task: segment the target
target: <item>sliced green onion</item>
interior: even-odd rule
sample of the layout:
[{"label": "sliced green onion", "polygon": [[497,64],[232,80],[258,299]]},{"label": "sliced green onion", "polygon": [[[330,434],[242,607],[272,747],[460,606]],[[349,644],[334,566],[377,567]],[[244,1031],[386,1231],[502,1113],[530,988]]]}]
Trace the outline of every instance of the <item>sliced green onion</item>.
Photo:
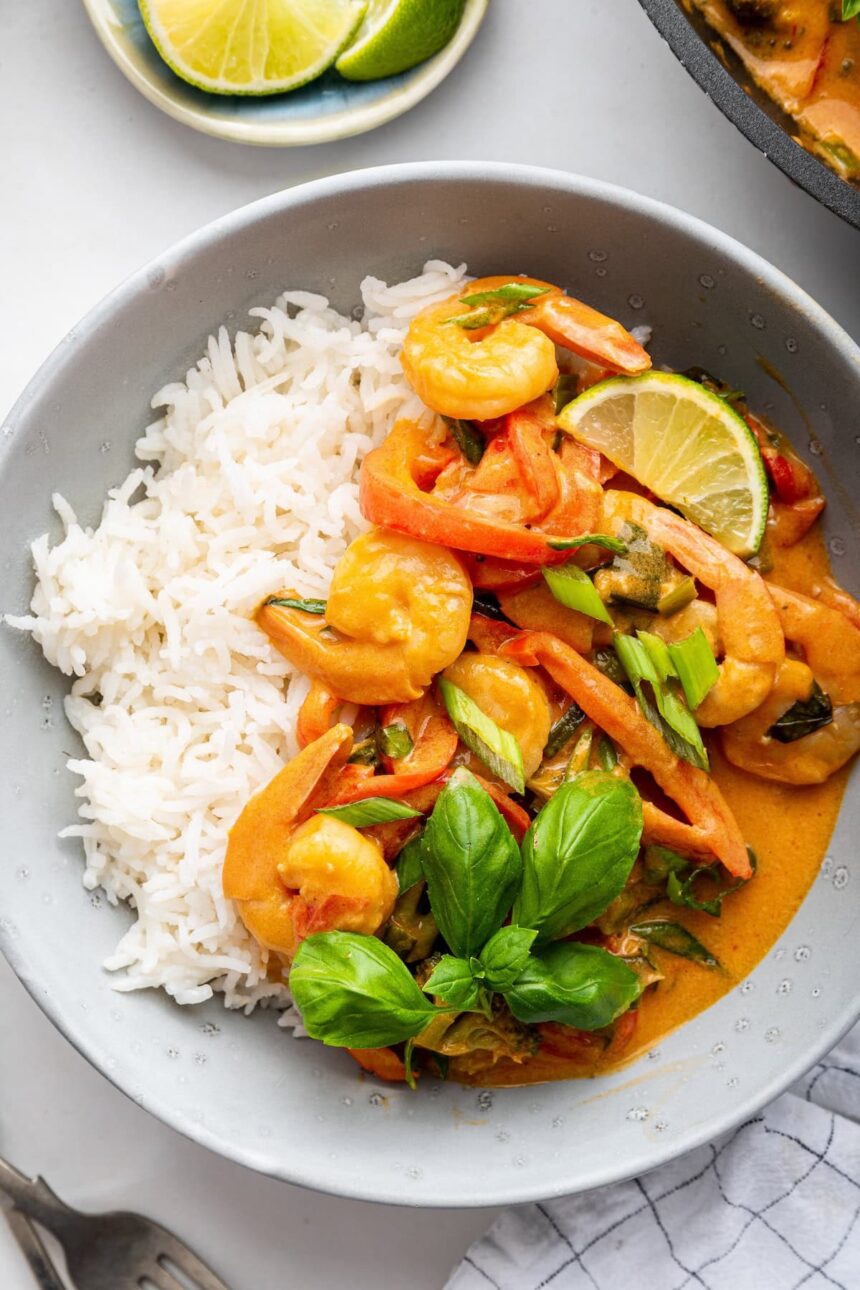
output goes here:
[{"label": "sliced green onion", "polygon": [[608,772],[612,771],[618,764],[618,754],[614,743],[611,738],[602,732],[598,741],[597,757],[602,769]]},{"label": "sliced green onion", "polygon": [[415,818],[420,816],[421,812],[398,801],[383,797],[371,797],[342,805],[319,809],[318,813],[330,816],[358,828],[400,820]]},{"label": "sliced green onion", "polygon": [[679,582],[664,593],[658,601],[657,610],[661,616],[668,617],[677,612],[695,599],[697,595],[695,580],[689,576],[684,576]]},{"label": "sliced green onion", "polygon": [[442,417],[465,459],[472,465],[478,465],[484,453],[486,444],[483,436],[472,421],[447,417]]},{"label": "sliced green onion", "polygon": [[706,636],[701,627],[697,627],[690,635],[679,642],[668,644],[668,651],[682,685],[688,704],[694,711],[702,702],[719,677],[719,670]]},{"label": "sliced green onion", "polygon": [[613,622],[591,579],[586,572],[575,565],[569,563],[556,568],[542,568],[542,574],[553,596],[563,605],[612,626]]},{"label": "sliced green onion", "polygon": [[680,924],[663,920],[654,920],[631,925],[630,931],[669,953],[688,959],[710,968],[721,968],[719,960],[694,936]]},{"label": "sliced green onion", "polygon": [[617,554],[626,554],[627,546],[621,539],[599,533],[588,533],[573,538],[557,539],[549,539],[547,544],[551,549],[559,551],[574,550],[586,545],[594,545],[604,548]]},{"label": "sliced green onion", "polygon": [[394,760],[399,760],[408,756],[413,748],[413,741],[406,727],[401,723],[394,723],[380,729],[378,735],[380,751],[386,756]]},{"label": "sliced green onion", "polygon": [[456,325],[466,330],[477,330],[491,325],[505,315],[505,311],[500,314],[498,310],[492,311],[488,308],[485,308],[449,318],[445,322],[450,325]]},{"label": "sliced green onion", "polygon": [[543,753],[543,759],[551,758],[557,754],[572,737],[585,718],[585,713],[574,701],[551,727]]},{"label": "sliced green onion", "polygon": [[[660,732],[671,750],[677,755],[703,770],[709,770],[708,756],[698,727],[682,698],[679,687],[671,685],[675,672],[667,651],[664,657],[665,642],[649,633],[641,633],[635,637],[616,632],[612,640],[617,654],[632,685],[641,709],[647,718]],[[649,637],[659,642],[659,646],[645,644]],[[668,658],[670,671],[663,666]]]},{"label": "sliced green onion", "polygon": [[327,604],[326,600],[276,597],[272,596],[265,601],[265,606],[283,607],[300,610],[307,613],[321,616],[326,613]]},{"label": "sliced green onion", "polygon": [[516,738],[493,722],[464,691],[446,679],[440,677],[439,685],[447,712],[462,742],[476,756],[495,774],[517,793],[522,793],[525,787],[522,751]]},{"label": "sliced green onion", "polygon": [[641,629],[636,635],[645,647],[661,682],[678,676],[671,658],[668,645],[662,638],[655,634]]},{"label": "sliced green onion", "polygon": [[461,297],[461,302],[471,306],[493,304],[522,304],[548,292],[552,289],[548,287],[538,287],[532,284],[510,282],[497,289]]}]

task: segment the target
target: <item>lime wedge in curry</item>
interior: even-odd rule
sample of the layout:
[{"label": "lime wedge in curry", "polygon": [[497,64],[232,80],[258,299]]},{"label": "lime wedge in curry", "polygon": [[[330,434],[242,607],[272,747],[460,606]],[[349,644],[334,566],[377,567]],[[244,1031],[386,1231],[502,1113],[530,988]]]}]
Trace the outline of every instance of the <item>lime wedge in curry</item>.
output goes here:
[{"label": "lime wedge in curry", "polygon": [[339,58],[336,65],[338,72],[347,79],[361,81],[379,79],[405,71],[435,54],[452,38],[460,22],[465,6],[465,0],[370,0],[363,24],[354,41]]},{"label": "lime wedge in curry", "polygon": [[329,67],[353,38],[365,14],[368,0],[228,0],[140,0],[141,13],[148,32],[162,57],[181,79],[213,94],[266,95],[284,92],[313,80]]},{"label": "lime wedge in curry", "polygon": [[755,438],[743,419],[725,401],[688,378],[671,373],[649,372],[637,377],[615,377],[593,386],[568,404],[559,415],[559,426],[579,441],[601,452],[613,463],[717,539],[733,553],[746,557],[758,551],[763,535],[768,511],[768,488],[762,460]]}]

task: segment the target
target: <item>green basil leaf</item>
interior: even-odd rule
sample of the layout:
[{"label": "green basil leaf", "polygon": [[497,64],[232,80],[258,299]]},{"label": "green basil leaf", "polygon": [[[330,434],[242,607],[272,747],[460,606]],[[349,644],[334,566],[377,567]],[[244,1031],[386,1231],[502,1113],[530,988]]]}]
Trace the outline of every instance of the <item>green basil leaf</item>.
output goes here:
[{"label": "green basil leaf", "polygon": [[413,748],[413,741],[405,725],[401,723],[394,723],[380,729],[378,737],[380,749],[383,755],[395,760],[403,759],[409,755]]},{"label": "green basil leaf", "polygon": [[511,986],[523,970],[529,957],[530,949],[537,936],[536,931],[519,927],[515,925],[509,925],[501,928],[493,935],[481,951],[479,965],[483,971],[483,976],[490,990],[497,992],[503,992]]},{"label": "green basil leaf", "polygon": [[543,751],[543,759],[553,758],[570,740],[577,729],[585,719],[585,712],[573,701],[550,729],[546,745]]},{"label": "green basil leaf", "polygon": [[671,873],[677,873],[685,871],[689,866],[689,860],[672,850],[658,845],[650,845],[645,848],[643,859],[644,880],[648,885],[661,886],[665,883]]},{"label": "green basil leaf", "polygon": [[714,955],[696,937],[680,924],[664,920],[654,920],[631,925],[630,931],[665,951],[698,963],[709,968],[719,968],[721,965]]},{"label": "green basil leaf", "polygon": [[460,1010],[467,1011],[475,1009],[479,1002],[480,990],[479,982],[474,978],[469,962],[464,959],[444,954],[441,959],[422,988],[429,995],[437,997],[444,1003]]},{"label": "green basil leaf", "polygon": [[514,736],[500,727],[461,689],[453,683],[441,677],[438,682],[446,709],[461,741],[495,774],[517,793],[523,793],[525,786],[522,753],[519,743]]},{"label": "green basil leaf", "polygon": [[520,976],[505,992],[505,998],[514,1016],[526,1023],[557,1022],[583,1030],[596,1030],[608,1025],[633,1004],[641,993],[639,978],[620,958],[598,947],[577,943],[558,943],[532,955]]},{"label": "green basil leaf", "polygon": [[423,867],[432,911],[442,935],[455,955],[466,959],[479,952],[502,923],[509,910],[520,881],[522,866],[518,845],[489,795],[469,772],[461,768],[456,771],[440,794],[423,834]]},{"label": "green basil leaf", "polygon": [[421,812],[398,801],[383,797],[371,797],[342,805],[319,809],[318,813],[334,817],[357,828],[365,827],[397,820],[401,820],[419,817]]},{"label": "green basil leaf", "polygon": [[833,721],[833,711],[831,699],[815,681],[809,699],[796,701],[768,730],[768,736],[782,743],[790,743],[803,738]]},{"label": "green basil leaf", "polygon": [[406,1042],[404,1049],[403,1059],[405,1074],[405,1080],[410,1089],[414,1091],[417,1089],[417,1081],[414,1066],[414,1057],[415,1041],[414,1037],[410,1037]]},{"label": "green basil leaf", "polygon": [[466,420],[442,416],[461,453],[468,463],[474,466],[479,464],[483,456],[486,445],[483,435],[473,422]]},{"label": "green basil leaf", "polygon": [[325,614],[327,606],[327,601],[318,599],[290,598],[272,596],[265,601],[265,606],[283,607],[300,610],[307,613],[321,616]]},{"label": "green basil leaf", "polygon": [[[705,866],[685,864],[674,867],[666,876],[666,893],[673,904],[705,913],[713,917],[720,917],[724,899],[747,884],[751,879],[745,877],[721,886],[720,865]],[[748,848],[752,870],[754,877],[757,866],[755,854]],[[701,893],[697,894],[697,884],[703,884],[711,894],[706,897]]]},{"label": "green basil leaf", "polygon": [[533,821],[523,841],[523,882],[513,910],[513,921],[521,927],[537,928],[540,942],[559,939],[590,924],[623,889],[637,855],[643,825],[641,800],[630,780],[619,779],[601,770],[581,772],[574,780],[562,784]]},{"label": "green basil leaf", "polygon": [[605,534],[595,533],[587,533],[576,537],[560,539],[548,539],[547,543],[550,548],[557,551],[574,550],[586,545],[595,545],[618,554],[625,554],[627,550],[627,544],[620,539]]},{"label": "green basil leaf", "polygon": [[473,613],[513,626],[515,626],[500,607],[498,599],[494,593],[486,590],[475,590],[473,594]]},{"label": "green basil leaf", "polygon": [[406,892],[417,883],[423,880],[422,849],[422,834],[411,839],[401,848],[397,860],[396,870],[400,893]]},{"label": "green basil leaf", "polygon": [[376,938],[347,932],[333,931],[311,935],[300,945],[290,972],[290,990],[310,1036],[328,1045],[344,1047],[371,1048],[387,1046],[404,1041],[418,1034],[437,1011],[421,990],[407,968],[393,951]]},{"label": "green basil leaf", "polygon": [[860,23],[860,0],[842,0],[842,21],[848,21],[855,16]]}]

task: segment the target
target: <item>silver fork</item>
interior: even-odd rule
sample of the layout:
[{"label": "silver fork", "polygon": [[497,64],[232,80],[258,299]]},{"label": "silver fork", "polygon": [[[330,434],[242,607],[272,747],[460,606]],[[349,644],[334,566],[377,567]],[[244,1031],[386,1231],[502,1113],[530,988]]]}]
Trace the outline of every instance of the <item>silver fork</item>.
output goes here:
[{"label": "silver fork", "polygon": [[0,1158],[0,1186],[18,1210],[53,1233],[64,1250],[70,1275],[79,1290],[229,1290],[225,1283],[206,1267],[198,1257],[163,1227],[137,1214],[126,1212],[87,1214],[74,1209],[59,1199],[42,1178],[28,1179]]}]

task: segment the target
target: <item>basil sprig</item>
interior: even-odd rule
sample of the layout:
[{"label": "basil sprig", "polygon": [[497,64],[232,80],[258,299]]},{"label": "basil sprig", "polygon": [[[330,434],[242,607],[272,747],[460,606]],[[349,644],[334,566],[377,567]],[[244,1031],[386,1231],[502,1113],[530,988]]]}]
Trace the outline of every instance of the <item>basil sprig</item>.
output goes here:
[{"label": "basil sprig", "polygon": [[422,837],[422,865],[432,910],[444,939],[457,957],[468,958],[478,953],[502,923],[513,902],[522,874],[522,862],[517,844],[494,802],[470,772],[460,767],[439,795]]},{"label": "basil sprig", "polygon": [[504,994],[514,1016],[526,1023],[558,1022],[583,1030],[595,1030],[608,1025],[635,1002],[641,992],[639,978],[620,958],[598,947],[576,943],[559,943],[542,950],[530,958],[523,972]]},{"label": "basil sprig", "polygon": [[721,964],[707,947],[682,925],[668,920],[659,919],[641,922],[631,925],[630,932],[671,954],[684,958],[710,968],[720,968]]},{"label": "basil sprig", "polygon": [[813,686],[809,699],[796,701],[768,730],[768,736],[782,743],[791,743],[808,735],[832,722],[833,716],[832,701],[816,681]]},{"label": "basil sprig", "polygon": [[393,951],[376,938],[348,932],[334,931],[311,935],[300,946],[290,972],[290,990],[310,1036],[332,1046],[367,1048],[382,1047],[402,1042],[418,1034],[438,1011],[420,988],[406,966]]},{"label": "basil sprig", "polygon": [[512,913],[517,925],[538,929],[540,942],[562,938],[592,922],[623,889],[637,855],[643,826],[641,799],[631,783],[598,769],[580,774],[572,781],[562,784],[538,814],[523,839],[523,883]]}]

